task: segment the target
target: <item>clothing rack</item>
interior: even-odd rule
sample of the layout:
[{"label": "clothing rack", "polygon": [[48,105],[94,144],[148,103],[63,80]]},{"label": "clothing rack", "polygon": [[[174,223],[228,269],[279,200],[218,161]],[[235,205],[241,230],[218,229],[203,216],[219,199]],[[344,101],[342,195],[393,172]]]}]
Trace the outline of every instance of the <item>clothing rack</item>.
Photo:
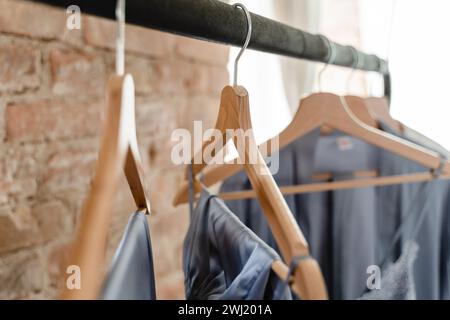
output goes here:
[{"label": "clothing rack", "polygon": [[[127,0],[126,5],[126,17],[127,23],[202,40],[240,47],[244,44],[247,32],[247,24],[244,12],[240,9],[217,0]],[[309,33],[252,13],[253,32],[248,48],[264,52],[295,58],[326,63],[330,60],[332,46],[335,51],[335,58],[329,64],[356,69],[380,73],[384,78],[384,94],[389,100],[391,93],[391,86],[390,75],[387,61],[375,56],[356,50],[350,46],[346,46],[331,42],[331,46],[323,36]],[[83,0],[28,0],[65,8],[74,5],[80,6],[81,12],[115,20],[116,0],[103,1]]]}]

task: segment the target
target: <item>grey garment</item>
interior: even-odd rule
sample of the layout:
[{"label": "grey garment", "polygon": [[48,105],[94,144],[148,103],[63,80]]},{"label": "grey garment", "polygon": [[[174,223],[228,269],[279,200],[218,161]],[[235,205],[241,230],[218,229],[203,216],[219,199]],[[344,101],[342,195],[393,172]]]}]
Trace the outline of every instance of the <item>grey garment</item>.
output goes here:
[{"label": "grey garment", "polygon": [[[400,216],[404,217],[394,235],[388,248],[384,253],[384,257],[379,265],[383,267],[383,272],[381,280],[381,288],[376,289],[364,295],[361,299],[368,300],[412,300],[416,299],[414,275],[414,264],[416,260],[419,247],[414,240],[417,236],[428,214],[427,210],[428,202],[431,200],[432,184],[422,184],[420,189],[416,189],[417,193],[409,204],[403,208],[403,212]],[[392,255],[400,241],[406,239],[411,239],[406,241],[402,248],[400,256],[395,263],[390,262]]]},{"label": "grey garment", "polygon": [[[368,266],[376,263],[376,245],[374,228],[375,214],[375,188],[364,188],[356,191],[350,190],[284,196],[310,245],[311,255],[319,262],[331,299],[357,299],[364,291],[367,277],[366,270]],[[316,172],[333,172],[337,180],[344,179],[347,173],[357,170],[372,170],[377,164],[377,150],[357,139],[339,134],[321,137],[320,130],[316,130],[280,150],[280,171],[273,176],[279,186],[312,183],[311,176]],[[227,203],[240,219],[268,244],[276,248],[275,242],[257,200],[229,201]],[[250,184],[243,171],[223,183],[222,192],[250,189]]]},{"label": "grey garment", "polygon": [[406,126],[403,126],[403,136],[407,139],[411,141],[413,141],[421,145],[437,152],[446,157],[450,160],[450,151],[444,148],[443,146],[427,137],[419,132]]},{"label": "grey garment", "polygon": [[[419,215],[422,206],[416,206],[408,210],[415,197],[428,187],[429,191],[429,198],[423,206],[424,211],[423,220],[420,224],[420,228],[415,232],[416,226],[414,222],[407,223],[403,231],[403,236],[396,252],[390,257],[390,261],[394,261],[400,253],[401,246],[410,239],[410,234],[417,233],[415,239],[420,248],[414,268],[414,275],[418,299],[449,299],[450,252],[448,248],[449,244],[450,184],[448,180],[437,180],[431,182],[391,186],[391,197],[397,198],[396,207],[391,206],[387,210],[380,212],[380,225],[379,232],[382,228],[382,223],[389,225],[395,215],[396,217],[397,227],[404,224],[408,219],[412,220]],[[390,154],[391,172],[411,173],[416,172],[425,172],[429,170],[413,162],[394,155]],[[388,247],[394,236],[396,230],[390,230],[391,237],[385,232],[386,239],[382,251]],[[387,132],[404,138],[408,138],[400,135],[386,125],[381,123],[382,129]],[[420,140],[412,142],[420,144]],[[439,153],[439,150],[433,150]]]},{"label": "grey garment", "polygon": [[[396,232],[408,216],[417,216],[420,211],[420,207],[408,209],[414,198],[418,195],[423,184],[398,185],[286,196],[287,203],[294,214],[310,245],[312,255],[321,266],[331,299],[357,299],[364,291],[367,277],[366,270],[368,266],[376,264],[382,261],[390,247]],[[424,168],[392,153],[367,144],[355,138],[337,134],[323,138],[317,130],[288,145],[280,153],[280,171],[274,177],[279,186],[300,184],[312,182],[309,178],[314,172],[329,172],[334,174],[334,180],[345,179],[348,172],[376,169],[381,176],[395,175],[428,171]],[[418,299],[437,299],[449,297],[450,279],[449,273],[450,269],[450,234],[450,185],[448,181],[431,181],[432,191],[424,209],[427,213],[417,234],[416,240],[421,249],[414,268],[417,293]],[[273,238],[256,200],[226,202],[242,221],[267,243],[276,248]],[[250,184],[244,173],[242,172],[224,182],[221,192],[250,189]],[[395,263],[401,253],[401,247],[411,238],[404,236],[388,260]],[[408,224],[405,230],[407,235],[412,233],[406,229],[415,227]],[[386,125],[383,130],[393,133]]]},{"label": "grey garment", "polygon": [[277,253],[261,240],[236,217],[225,205],[221,200],[204,191],[191,217],[191,223],[184,242],[183,259],[183,267],[185,275],[185,283],[186,299],[191,300],[251,300],[292,299],[289,287],[272,271],[271,266],[274,261],[280,259]]},{"label": "grey garment", "polygon": [[[333,219],[332,223],[333,229],[333,242],[334,248],[332,252],[333,256],[334,291],[333,296],[336,299],[356,299],[366,289],[367,267],[376,263],[376,231],[374,227],[376,224],[376,189],[372,187],[349,190],[339,190],[332,193],[333,200],[332,205]],[[340,175],[335,178],[336,181],[349,179],[349,176]]]},{"label": "grey garment", "polygon": [[414,264],[416,260],[419,249],[417,243],[410,241],[405,244],[402,255],[400,257],[396,262],[390,264],[382,271],[380,287],[372,290],[363,295],[359,300],[415,300],[416,296],[414,276]]},{"label": "grey garment", "polygon": [[152,252],[150,234],[147,219],[143,213],[135,212],[130,218],[124,234],[117,249],[103,287],[101,299],[106,300],[156,300]]}]

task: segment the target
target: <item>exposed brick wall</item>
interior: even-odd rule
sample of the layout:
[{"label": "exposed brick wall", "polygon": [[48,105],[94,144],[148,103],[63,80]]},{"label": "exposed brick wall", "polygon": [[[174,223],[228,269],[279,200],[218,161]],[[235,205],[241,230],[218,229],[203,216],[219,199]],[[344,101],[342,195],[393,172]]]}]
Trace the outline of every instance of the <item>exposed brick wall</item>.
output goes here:
[{"label": "exposed brick wall", "polygon": [[[83,201],[88,190],[97,156],[104,91],[108,75],[114,71],[114,22],[83,15],[82,31],[66,29],[66,15],[64,11],[16,0],[0,0],[0,139],[2,143],[0,147],[0,299],[54,298],[57,294],[57,287],[61,266],[66,255]],[[216,116],[220,91],[228,81],[227,68],[228,48],[169,35],[129,25],[127,29],[126,70],[133,74],[136,84],[138,137],[151,188],[152,206],[156,214],[149,218],[153,244],[158,298],[184,298],[181,264],[182,241],[188,224],[187,207],[172,208],[171,201],[182,174],[182,168],[174,166],[170,160],[170,136],[172,129],[180,127],[190,128],[193,120],[206,120],[204,127],[212,126]],[[116,200],[111,228],[108,254],[110,258],[120,238],[133,207],[132,197],[123,178]]]}]

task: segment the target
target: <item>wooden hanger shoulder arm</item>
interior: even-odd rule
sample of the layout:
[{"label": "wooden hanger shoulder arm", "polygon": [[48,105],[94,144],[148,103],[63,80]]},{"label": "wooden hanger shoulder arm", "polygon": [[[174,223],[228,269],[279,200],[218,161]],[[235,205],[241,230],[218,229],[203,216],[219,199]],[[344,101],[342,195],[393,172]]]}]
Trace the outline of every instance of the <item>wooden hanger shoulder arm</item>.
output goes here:
[{"label": "wooden hanger shoulder arm", "polygon": [[135,110],[135,91],[133,77],[128,74],[122,77],[116,76],[122,79],[122,123],[123,129],[126,133],[126,137],[128,144],[126,159],[124,166],[124,170],[130,190],[135,201],[136,205],[139,210],[144,210],[148,213],[150,213],[149,194],[144,171],[144,166],[141,159],[138,146],[136,129]]},{"label": "wooden hanger shoulder arm", "polygon": [[105,118],[97,165],[90,191],[84,203],[77,228],[68,264],[78,266],[82,272],[83,285],[81,290],[71,290],[63,288],[61,299],[96,299],[103,279],[104,261],[104,256],[106,248],[106,243],[114,196],[126,156],[128,143],[127,134],[122,125],[122,81],[118,76],[114,76],[109,79],[107,86]]}]

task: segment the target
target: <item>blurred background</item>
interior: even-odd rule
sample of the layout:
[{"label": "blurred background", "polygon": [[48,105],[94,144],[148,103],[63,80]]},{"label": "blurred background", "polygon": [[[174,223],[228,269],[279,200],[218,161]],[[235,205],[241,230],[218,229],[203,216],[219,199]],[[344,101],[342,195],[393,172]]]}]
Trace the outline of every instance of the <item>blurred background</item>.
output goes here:
[{"label": "blurred background", "polygon": [[[313,33],[319,33],[338,43],[351,45],[365,52],[373,53],[388,60],[392,76],[392,115],[408,126],[426,135],[450,149],[450,130],[447,125],[450,103],[446,97],[450,67],[450,59],[444,58],[450,55],[450,42],[445,39],[450,29],[450,21],[445,17],[450,11],[450,2],[443,0],[388,0],[382,1],[359,0],[241,0],[252,11]],[[292,113],[297,109],[300,96],[319,90],[317,73],[323,67],[319,64],[248,51],[241,60],[239,77],[241,82],[247,86],[252,95],[253,107],[259,109],[254,114],[256,128],[265,128],[257,131],[262,141],[277,133],[289,123]],[[375,95],[383,95],[383,84],[381,76],[364,72],[354,72],[349,79],[350,69],[329,66],[322,76],[322,90],[340,94]],[[231,49],[230,60],[236,56],[238,49]],[[269,132],[266,128],[271,128],[274,132]]]},{"label": "blurred background", "polygon": [[[65,26],[66,12],[20,0],[0,0],[0,138],[3,142],[0,146],[0,299],[51,299],[57,296],[62,270],[81,208],[95,167],[106,78],[114,71],[114,22],[83,15],[81,30],[67,30]],[[184,299],[184,278],[181,268],[183,238],[189,222],[187,206],[173,208],[171,202],[183,173],[183,168],[174,166],[170,161],[171,133],[174,128],[192,129],[193,120],[204,120],[204,128],[214,126],[221,88],[230,82],[231,63],[238,49],[187,39],[129,25],[127,29],[126,71],[133,74],[136,83],[138,136],[151,190],[154,214],[150,219],[158,299]],[[313,33],[322,33],[331,40],[388,58],[392,75],[392,114],[399,120],[450,149],[450,130],[448,124],[450,104],[447,100],[448,76],[450,72],[450,44],[448,40],[450,1],[443,0],[240,0],[252,11]],[[343,94],[382,95],[382,79],[377,75],[358,72],[331,66],[323,73],[322,88],[318,88],[317,74],[323,65],[247,51],[240,62],[239,82],[247,87],[252,101],[252,116],[257,137],[261,141],[278,133],[288,124],[302,96],[321,90]],[[134,206],[126,183],[123,179],[115,204],[109,242],[108,259],[112,256]]]}]

